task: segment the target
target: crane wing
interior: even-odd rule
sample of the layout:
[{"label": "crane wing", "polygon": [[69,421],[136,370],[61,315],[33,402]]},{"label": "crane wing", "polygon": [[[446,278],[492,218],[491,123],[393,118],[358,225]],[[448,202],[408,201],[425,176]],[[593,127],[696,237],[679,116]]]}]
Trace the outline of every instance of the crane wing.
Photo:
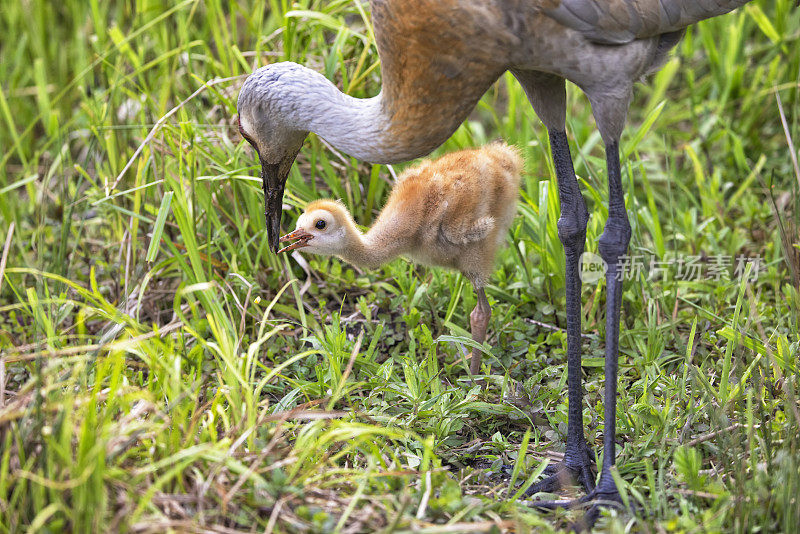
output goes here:
[{"label": "crane wing", "polygon": [[748,2],[748,0],[548,0],[542,3],[546,14],[563,25],[579,31],[593,41],[604,44],[622,44],[638,38],[644,38],[679,30],[699,21],[726,13]]}]

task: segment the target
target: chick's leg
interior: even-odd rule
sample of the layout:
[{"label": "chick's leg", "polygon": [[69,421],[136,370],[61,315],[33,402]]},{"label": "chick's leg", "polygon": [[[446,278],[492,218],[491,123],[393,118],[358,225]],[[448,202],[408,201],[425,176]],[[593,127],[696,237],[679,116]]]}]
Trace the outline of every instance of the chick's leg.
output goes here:
[{"label": "chick's leg", "polygon": [[[485,340],[488,326],[491,315],[491,308],[486,297],[483,287],[476,286],[477,303],[470,315],[470,321],[472,336],[473,340],[481,345]],[[479,349],[473,347],[470,364],[470,373],[473,377],[480,371],[480,367],[482,354]]]}]

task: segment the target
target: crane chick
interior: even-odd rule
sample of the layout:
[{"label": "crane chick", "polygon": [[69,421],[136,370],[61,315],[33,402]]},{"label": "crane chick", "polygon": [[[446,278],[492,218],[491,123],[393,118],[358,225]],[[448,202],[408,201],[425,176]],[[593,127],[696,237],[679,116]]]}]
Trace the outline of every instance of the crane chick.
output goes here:
[{"label": "crane chick", "polygon": [[[296,230],[282,237],[281,242],[296,240],[279,252],[302,248],[316,254],[337,256],[359,267],[375,268],[403,254],[421,264],[457,269],[474,285],[478,302],[470,315],[472,337],[478,343],[484,343],[491,312],[484,288],[493,270],[495,253],[502,244],[515,213],[523,161],[516,149],[504,143],[497,142],[479,148],[454,152],[405,170],[400,176],[376,222],[365,234],[360,231],[349,212],[341,202],[330,200],[318,200],[310,203],[297,221]],[[474,376],[480,370],[481,352],[473,348],[469,372]]]}]

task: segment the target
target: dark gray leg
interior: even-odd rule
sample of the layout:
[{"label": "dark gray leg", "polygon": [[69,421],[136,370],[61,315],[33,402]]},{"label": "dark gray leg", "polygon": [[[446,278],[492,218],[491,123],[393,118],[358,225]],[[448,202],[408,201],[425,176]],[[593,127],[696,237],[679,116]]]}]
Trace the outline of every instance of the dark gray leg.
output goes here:
[{"label": "dark gray leg", "polygon": [[604,382],[605,389],[604,404],[604,449],[602,470],[597,488],[579,502],[594,501],[580,522],[572,526],[573,530],[578,531],[590,530],[599,516],[601,506],[621,506],[622,500],[611,473],[611,469],[615,463],[616,406],[618,365],[618,351],[620,327],[621,299],[623,285],[619,270],[619,259],[626,254],[631,236],[631,229],[625,207],[621,178],[618,141],[607,143],[606,150],[609,186],[609,215],[602,235],[599,240],[599,253],[608,266],[606,277],[607,290],[606,305],[605,373]]},{"label": "dark gray leg", "polygon": [[565,131],[551,131],[549,133],[552,153],[558,181],[561,215],[558,222],[558,235],[564,247],[566,263],[567,370],[568,376],[568,424],[565,457],[563,462],[548,471],[549,477],[532,486],[526,494],[531,495],[538,492],[552,492],[575,479],[590,492],[594,487],[594,475],[595,461],[586,443],[583,428],[582,407],[581,330],[581,281],[579,276],[580,256],[584,252],[588,214],[575,174]]},{"label": "dark gray leg", "polygon": [[[485,294],[484,288],[475,286],[477,299],[477,303],[470,315],[470,321],[472,336],[475,341],[482,344],[485,340],[488,326],[491,315],[491,308]],[[472,377],[480,371],[480,366],[482,354],[479,349],[473,349],[472,352],[470,366],[470,373]]]},{"label": "dark gray leg", "polygon": [[[607,289],[606,315],[605,386],[604,409],[604,450],[602,471],[597,487],[587,495],[579,499],[536,503],[538,507],[548,508],[561,507],[568,508],[587,502],[593,503],[580,522],[572,525],[574,531],[590,530],[598,518],[601,506],[620,506],[622,501],[610,470],[615,463],[616,396],[617,392],[618,357],[622,279],[618,275],[620,258],[626,254],[631,235],[631,230],[624,202],[624,194],[621,181],[618,141],[606,144],[609,187],[609,215],[602,235],[599,241],[599,251],[601,256],[608,265],[606,277]],[[570,395],[570,409],[572,406],[572,395]]]},{"label": "dark gray leg", "polygon": [[609,179],[609,215],[602,235],[599,240],[599,253],[609,267],[606,276],[607,293],[606,312],[604,427],[604,456],[601,474],[597,490],[601,494],[619,495],[609,469],[615,464],[615,435],[619,337],[620,329],[621,300],[623,285],[619,270],[619,259],[627,253],[631,235],[631,229],[626,211],[621,179],[618,142],[608,144],[606,148]]}]

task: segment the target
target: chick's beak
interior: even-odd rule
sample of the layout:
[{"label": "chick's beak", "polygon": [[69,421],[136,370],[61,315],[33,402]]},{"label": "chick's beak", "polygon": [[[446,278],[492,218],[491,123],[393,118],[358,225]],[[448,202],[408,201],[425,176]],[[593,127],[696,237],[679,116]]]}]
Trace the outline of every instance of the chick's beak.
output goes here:
[{"label": "chick's beak", "polygon": [[308,246],[308,242],[313,238],[313,235],[302,229],[296,229],[296,230],[279,238],[280,243],[297,239],[298,240],[277,251],[277,253],[282,253]]}]

